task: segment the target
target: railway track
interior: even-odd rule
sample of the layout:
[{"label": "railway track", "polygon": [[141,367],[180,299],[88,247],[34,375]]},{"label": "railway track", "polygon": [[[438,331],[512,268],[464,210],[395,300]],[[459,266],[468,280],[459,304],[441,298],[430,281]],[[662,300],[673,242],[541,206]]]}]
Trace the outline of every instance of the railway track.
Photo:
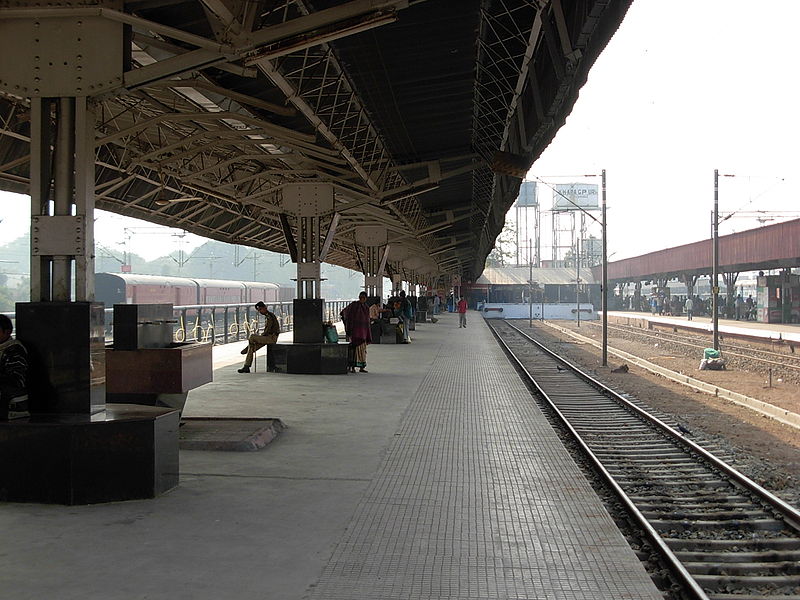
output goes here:
[{"label": "railway track", "polygon": [[[720,343],[720,347],[726,357],[738,361],[741,365],[750,366],[761,372],[771,370],[788,374],[793,381],[800,382],[800,354],[796,354],[791,350],[787,352],[776,352],[759,348],[754,345],[736,344],[726,340]],[[608,326],[609,331],[631,335],[637,338],[662,342],[668,342],[689,349],[697,356],[702,355],[702,349],[710,345],[709,335],[686,333],[672,333],[661,330],[643,330],[634,326],[614,324]],[[586,321],[593,327],[600,327],[595,323]],[[786,348],[794,348],[787,343]]]},{"label": "railway track", "polygon": [[653,548],[657,549],[681,588],[682,597],[709,600],[800,600],[800,512],[764,489],[684,436],[679,424],[662,421],[576,368],[507,322],[488,322],[503,346],[566,429],[624,505]]}]

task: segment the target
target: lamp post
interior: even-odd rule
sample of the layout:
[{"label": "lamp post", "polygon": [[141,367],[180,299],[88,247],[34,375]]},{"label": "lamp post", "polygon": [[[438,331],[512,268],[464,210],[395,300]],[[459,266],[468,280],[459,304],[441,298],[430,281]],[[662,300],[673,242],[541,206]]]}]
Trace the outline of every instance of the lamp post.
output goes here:
[{"label": "lamp post", "polygon": [[544,321],[545,319],[545,302],[544,289],[544,285],[542,285],[541,298],[540,296],[541,304],[541,320]]},{"label": "lamp post", "polygon": [[602,194],[601,201],[601,220],[602,242],[602,261],[601,292],[602,324],[602,355],[601,366],[607,366],[607,357],[608,353],[607,342],[607,266],[608,261],[607,250],[606,209],[606,170],[602,169],[601,190]]},{"label": "lamp post", "polygon": [[580,325],[580,258],[580,236],[579,234],[576,243],[576,325],[579,329]]},{"label": "lamp post", "polygon": [[[602,266],[601,303],[603,315],[602,324],[602,366],[607,366],[608,343],[607,338],[607,267],[608,260],[607,251],[606,190],[606,170],[602,169],[601,173],[602,191],[601,221],[602,235]],[[536,180],[551,188],[554,192],[558,193],[584,214],[589,216],[594,222],[598,222],[595,217],[562,194],[552,186],[538,177],[534,176]],[[584,177],[596,177],[598,174],[589,174]],[[544,321],[544,303],[542,306],[542,318]],[[578,326],[580,316],[579,305],[578,303]],[[579,300],[576,293],[576,301]]]},{"label": "lamp post", "polygon": [[712,316],[713,330],[713,349],[719,350],[718,296],[719,296],[718,278],[719,262],[719,241],[718,237],[719,215],[718,211],[719,205],[719,176],[718,169],[714,169],[714,206],[712,220],[712,307],[713,314]]},{"label": "lamp post", "polygon": [[531,240],[529,240],[529,278],[528,282],[529,288],[528,287],[529,305],[529,328],[532,328],[533,315],[532,308],[533,300],[532,296],[533,288],[532,267],[533,268],[531,248],[532,247]]}]

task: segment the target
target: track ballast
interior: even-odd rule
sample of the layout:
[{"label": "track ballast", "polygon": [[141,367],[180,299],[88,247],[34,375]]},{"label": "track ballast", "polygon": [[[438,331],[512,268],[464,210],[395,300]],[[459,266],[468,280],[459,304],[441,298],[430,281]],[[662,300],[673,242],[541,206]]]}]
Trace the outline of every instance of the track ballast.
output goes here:
[{"label": "track ballast", "polygon": [[685,597],[718,600],[800,600],[800,511],[785,503],[685,437],[678,424],[661,421],[559,357],[507,321],[487,321],[532,386],[575,436],[583,449],[623,502],[671,569]]}]

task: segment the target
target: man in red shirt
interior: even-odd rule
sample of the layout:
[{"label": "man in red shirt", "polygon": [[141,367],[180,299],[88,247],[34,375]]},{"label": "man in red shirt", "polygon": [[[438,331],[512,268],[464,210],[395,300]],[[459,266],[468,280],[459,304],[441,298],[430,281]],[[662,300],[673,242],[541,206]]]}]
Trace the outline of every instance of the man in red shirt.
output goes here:
[{"label": "man in red shirt", "polygon": [[467,301],[461,296],[457,305],[457,311],[459,315],[459,327],[466,328],[466,323]]}]

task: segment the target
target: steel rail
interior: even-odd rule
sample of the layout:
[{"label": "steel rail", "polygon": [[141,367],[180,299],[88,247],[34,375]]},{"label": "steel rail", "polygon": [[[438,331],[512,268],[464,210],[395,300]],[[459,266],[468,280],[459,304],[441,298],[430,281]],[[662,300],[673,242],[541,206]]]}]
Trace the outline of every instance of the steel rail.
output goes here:
[{"label": "steel rail", "polygon": [[[640,529],[644,532],[645,536],[663,558],[674,575],[689,594],[687,597],[696,600],[710,600],[708,596],[654,528],[604,466],[566,417],[502,338],[488,320],[486,321],[498,342],[526,380],[527,384],[531,387],[547,402],[550,408],[570,434],[606,485],[610,488]],[[562,359],[512,325],[506,323],[523,336],[560,362],[579,372],[572,364]]]},{"label": "steel rail", "polygon": [[[768,417],[788,426],[800,429],[800,415],[785,409],[746,395],[707,382],[661,366],[624,351],[612,347],[609,351],[616,356],[657,375],[693,389],[728,401]],[[591,338],[586,337],[556,325],[552,322],[542,322],[547,326],[582,342],[599,348],[600,344]]]},{"label": "steel rail", "polygon": [[779,513],[796,529],[800,532],[800,511],[796,509],[744,475],[697,444],[679,434],[671,427],[656,417],[631,402],[570,362],[557,354],[513,325],[505,321],[505,323],[552,358],[570,368],[582,379],[604,394],[610,397],[655,426],[673,440],[678,442],[700,456],[713,466],[728,475],[732,480],[746,489],[768,504]]}]

